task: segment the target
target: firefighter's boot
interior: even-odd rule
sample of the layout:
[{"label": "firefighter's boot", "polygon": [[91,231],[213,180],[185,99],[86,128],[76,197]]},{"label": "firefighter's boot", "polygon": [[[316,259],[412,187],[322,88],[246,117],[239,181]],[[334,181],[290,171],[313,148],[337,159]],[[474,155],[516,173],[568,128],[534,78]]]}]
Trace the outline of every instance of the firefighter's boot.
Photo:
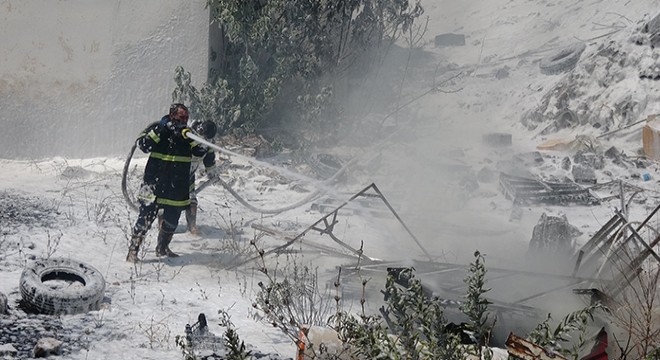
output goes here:
[{"label": "firefighter's boot", "polygon": [[128,253],[126,259],[127,262],[132,262],[134,263],[138,261],[138,252],[141,245],[144,240],[145,236],[143,235],[132,235]]},{"label": "firefighter's boot", "polygon": [[178,257],[179,255],[173,252],[169,247],[170,242],[171,242],[173,237],[173,233],[166,232],[161,229],[158,235],[158,243],[156,249],[156,255],[159,257],[165,256],[170,257]]},{"label": "firefighter's boot", "polygon": [[188,230],[191,234],[196,235],[198,234],[198,230],[196,225],[197,205],[198,204],[191,203],[189,207],[186,210],[185,214],[187,225]]}]

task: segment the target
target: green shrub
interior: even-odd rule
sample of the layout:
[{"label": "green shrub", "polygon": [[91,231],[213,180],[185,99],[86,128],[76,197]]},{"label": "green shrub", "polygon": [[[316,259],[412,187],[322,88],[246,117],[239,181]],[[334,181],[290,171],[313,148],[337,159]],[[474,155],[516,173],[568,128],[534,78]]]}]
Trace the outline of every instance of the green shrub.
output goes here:
[{"label": "green shrub", "polygon": [[273,126],[281,119],[295,119],[311,133],[320,131],[323,122],[337,120],[322,116],[325,112],[340,113],[333,89],[333,80],[341,77],[358,78],[365,76],[387,50],[392,41],[408,30],[423,11],[418,0],[351,0],[347,1],[325,0],[208,0],[207,5],[211,11],[212,25],[222,27],[224,33],[223,46],[217,46],[220,52],[211,56],[220,57],[222,66],[212,70],[206,84],[198,89],[190,83],[190,74],[178,67],[175,74],[176,86],[172,99],[190,104],[192,116],[216,121],[223,131],[251,132],[260,127]]},{"label": "green shrub", "polygon": [[[429,298],[425,293],[420,281],[414,277],[413,268],[408,268],[397,274],[388,274],[385,290],[386,304],[382,311],[388,317],[384,319],[380,316],[369,316],[363,315],[359,317],[346,313],[341,314],[341,321],[337,328],[341,340],[355,348],[355,355],[360,358],[381,359],[438,359],[459,360],[465,358],[465,351],[461,348],[459,335],[447,330],[448,322],[444,316],[443,308],[438,298]],[[405,278],[408,285],[405,289],[396,285],[398,276]]]},{"label": "green shrub", "polygon": [[[603,305],[596,304],[577,311],[572,312],[565,316],[557,325],[553,330],[550,325],[551,317],[549,313],[545,320],[539,324],[535,328],[528,337],[529,341],[534,343],[553,353],[558,353],[565,356],[568,356],[576,360],[579,358],[579,351],[585,345],[588,326],[594,319],[594,312],[598,309],[604,309]],[[577,332],[577,342],[572,338]]]},{"label": "green shrub", "polygon": [[484,356],[486,360],[492,358],[492,353],[488,347],[490,335],[495,323],[489,324],[488,311],[488,306],[492,303],[484,297],[484,294],[490,290],[485,288],[486,279],[485,281],[486,269],[484,263],[484,256],[478,251],[474,252],[475,260],[469,267],[468,275],[464,280],[468,287],[466,295],[464,296],[466,300],[460,306],[461,311],[469,318],[470,322],[468,326],[472,334],[472,338],[476,345],[471,352],[481,358],[483,346],[485,346],[486,352]]}]

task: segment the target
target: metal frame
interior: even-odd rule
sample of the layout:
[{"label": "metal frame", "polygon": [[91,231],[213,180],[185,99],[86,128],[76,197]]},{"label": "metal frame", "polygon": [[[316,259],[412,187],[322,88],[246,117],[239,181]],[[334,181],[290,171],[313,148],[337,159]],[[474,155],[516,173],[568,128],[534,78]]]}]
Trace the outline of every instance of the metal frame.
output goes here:
[{"label": "metal frame", "polygon": [[[660,257],[652,248],[660,242],[660,235],[648,245],[638,233],[660,209],[659,204],[638,227],[633,227],[621,212],[616,211],[614,216],[585,243],[576,256],[574,267],[570,275],[551,274],[538,272],[488,267],[488,273],[496,275],[488,280],[509,278],[513,276],[529,276],[539,278],[565,279],[566,283],[507,302],[491,299],[495,311],[516,311],[529,315],[534,314],[539,315],[536,308],[525,304],[530,301],[564,289],[584,284],[589,284],[587,289],[582,288],[572,289],[575,294],[591,294],[592,302],[596,299],[611,298],[624,289],[640,272],[643,261],[652,256],[660,262]],[[355,249],[340,239],[333,233],[340,211],[353,201],[361,197],[376,198],[382,201],[427,257],[429,261],[414,261],[417,276],[423,277],[458,271],[467,271],[468,266],[464,265],[436,262],[396,212],[376,185],[372,183],[319,219],[297,235],[293,237],[263,227],[252,226],[256,229],[282,236],[286,243],[230,267],[232,269],[266,256],[279,253],[293,244],[302,240],[305,235],[311,231],[317,231],[321,235],[325,235],[355,256],[359,260],[364,259],[365,263],[359,267],[362,272],[377,272],[410,266],[397,261],[384,261],[367,256],[362,249]],[[622,259],[621,253],[632,240],[640,244],[642,250],[630,263],[628,268],[619,277],[612,280],[605,279],[600,276],[604,267],[613,265]],[[571,184],[559,188],[560,194],[577,195],[583,200],[585,196],[595,199],[587,189],[574,189]],[[452,295],[465,295],[460,291],[466,284],[452,284],[436,287],[442,291]],[[549,184],[535,185],[533,192],[541,186],[542,191],[552,190],[542,196],[552,196],[556,188]],[[590,276],[578,276],[579,270],[592,269],[594,265],[599,265],[599,270]],[[347,255],[323,245],[310,244],[309,245],[337,254]],[[605,283],[603,290],[592,288],[593,283]],[[510,188],[504,192],[510,196],[517,196]],[[356,271],[356,268],[341,267],[347,271]],[[616,243],[621,236],[625,237],[624,241]]]},{"label": "metal frame", "polygon": [[570,204],[580,204],[591,205],[599,203],[599,199],[592,194],[588,188],[584,188],[575,183],[557,183],[541,181],[540,180],[500,173],[499,186],[505,197],[512,200],[516,204],[549,204],[553,205]]},{"label": "metal frame", "polygon": [[333,233],[334,227],[338,222],[339,211],[351,202],[360,197],[378,198],[382,201],[393,215],[415,242],[429,260],[433,260],[429,252],[423,246],[397,213],[392,207],[389,202],[375,184],[371,184],[347,200],[330,212],[322,217],[299,234],[293,238],[289,238],[286,243],[230,267],[232,269],[266,256],[280,252],[294,243],[301,240],[309,231],[318,231],[320,235],[327,235],[335,242],[352,253],[360,259],[364,259],[368,262],[377,262],[377,259],[365,255],[362,249],[356,249],[347,244],[340,239]]}]

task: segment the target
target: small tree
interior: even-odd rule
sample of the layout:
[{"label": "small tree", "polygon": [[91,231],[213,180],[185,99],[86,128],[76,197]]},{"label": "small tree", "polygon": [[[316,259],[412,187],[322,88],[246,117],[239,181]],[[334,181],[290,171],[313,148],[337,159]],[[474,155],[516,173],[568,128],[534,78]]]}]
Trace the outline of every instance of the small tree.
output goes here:
[{"label": "small tree", "polygon": [[251,351],[248,351],[243,341],[239,337],[236,331],[233,327],[229,326],[225,332],[224,337],[225,343],[228,349],[226,357],[227,360],[244,360],[251,359]]},{"label": "small tree", "polygon": [[[550,323],[552,315],[548,314],[545,320],[539,324],[535,328],[528,337],[530,341],[553,353],[558,353],[572,358],[578,360],[580,349],[585,345],[588,326],[594,320],[593,316],[596,309],[605,309],[601,304],[596,304],[580,310],[570,313],[552,329]],[[576,332],[578,336],[576,341],[572,339]]]},{"label": "small tree", "polygon": [[177,70],[177,87],[172,95],[175,101],[188,101],[194,114],[218,122],[224,130],[232,129],[250,132],[268,122],[270,126],[279,117],[305,119],[310,127],[319,125],[320,114],[327,108],[334,107],[333,79],[346,76],[358,78],[368,73],[370,68],[386,53],[390,43],[410,28],[415,20],[424,12],[418,0],[351,0],[347,1],[325,0],[208,0],[207,5],[211,12],[212,24],[222,28],[225,36],[220,56],[222,65],[211,73],[207,83],[198,90],[191,84],[189,75],[182,69]]},{"label": "small tree", "polygon": [[[660,319],[658,315],[660,307],[658,300],[658,287],[660,283],[660,267],[654,258],[642,263],[638,264],[639,260],[635,260],[637,253],[632,254],[627,251],[621,257],[626,260],[620,269],[614,270],[621,274],[627,273],[627,277],[620,277],[622,291],[614,298],[610,298],[608,304],[614,324],[621,330],[619,334],[614,334],[621,359],[640,359],[653,358],[660,347]],[[634,274],[627,264],[635,264],[640,266],[638,274]]]},{"label": "small tree", "polygon": [[303,326],[327,326],[332,310],[332,300],[328,289],[323,289],[319,283],[317,270],[308,266],[302,266],[297,263],[295,258],[290,258],[293,262],[282,270],[279,279],[276,270],[271,273],[263,267],[262,272],[267,276],[268,282],[258,282],[259,290],[252,305],[263,315],[263,321],[279,329],[295,342]]},{"label": "small tree", "polygon": [[464,280],[468,287],[465,297],[465,302],[461,303],[460,310],[469,318],[470,322],[468,326],[472,333],[472,339],[476,345],[473,350],[474,355],[481,357],[483,346],[486,349],[485,358],[488,359],[492,358],[492,352],[488,346],[490,335],[495,322],[489,325],[488,312],[488,306],[492,303],[482,296],[491,289],[485,289],[485,281],[486,270],[484,263],[484,256],[478,251],[474,252],[475,261],[470,264],[468,276]]},{"label": "small tree", "polygon": [[[421,282],[413,276],[413,268],[407,268],[396,274],[392,273],[388,274],[385,290],[386,305],[381,311],[388,317],[362,315],[358,317],[351,314],[342,313],[340,317],[342,320],[337,327],[341,339],[352,347],[357,358],[384,359],[437,359],[458,360],[466,358],[464,352],[460,346],[460,337],[447,329],[448,322],[444,316],[442,304],[438,298],[434,297],[429,298],[423,289]],[[403,289],[396,285],[397,280],[404,278],[408,286]]]}]

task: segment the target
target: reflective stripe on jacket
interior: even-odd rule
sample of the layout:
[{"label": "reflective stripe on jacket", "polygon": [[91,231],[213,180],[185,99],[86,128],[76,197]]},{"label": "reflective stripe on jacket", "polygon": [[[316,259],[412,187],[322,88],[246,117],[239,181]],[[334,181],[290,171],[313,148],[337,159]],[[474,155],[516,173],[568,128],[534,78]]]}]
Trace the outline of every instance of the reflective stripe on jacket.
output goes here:
[{"label": "reflective stripe on jacket", "polygon": [[151,124],[138,136],[136,143],[143,152],[150,153],[146,166],[143,179],[144,184],[152,186],[156,203],[170,206],[185,207],[190,204],[189,194],[190,180],[190,167],[193,156],[202,156],[206,153],[207,148],[189,139],[185,139],[167,126],[170,117],[165,116],[161,121]]}]

